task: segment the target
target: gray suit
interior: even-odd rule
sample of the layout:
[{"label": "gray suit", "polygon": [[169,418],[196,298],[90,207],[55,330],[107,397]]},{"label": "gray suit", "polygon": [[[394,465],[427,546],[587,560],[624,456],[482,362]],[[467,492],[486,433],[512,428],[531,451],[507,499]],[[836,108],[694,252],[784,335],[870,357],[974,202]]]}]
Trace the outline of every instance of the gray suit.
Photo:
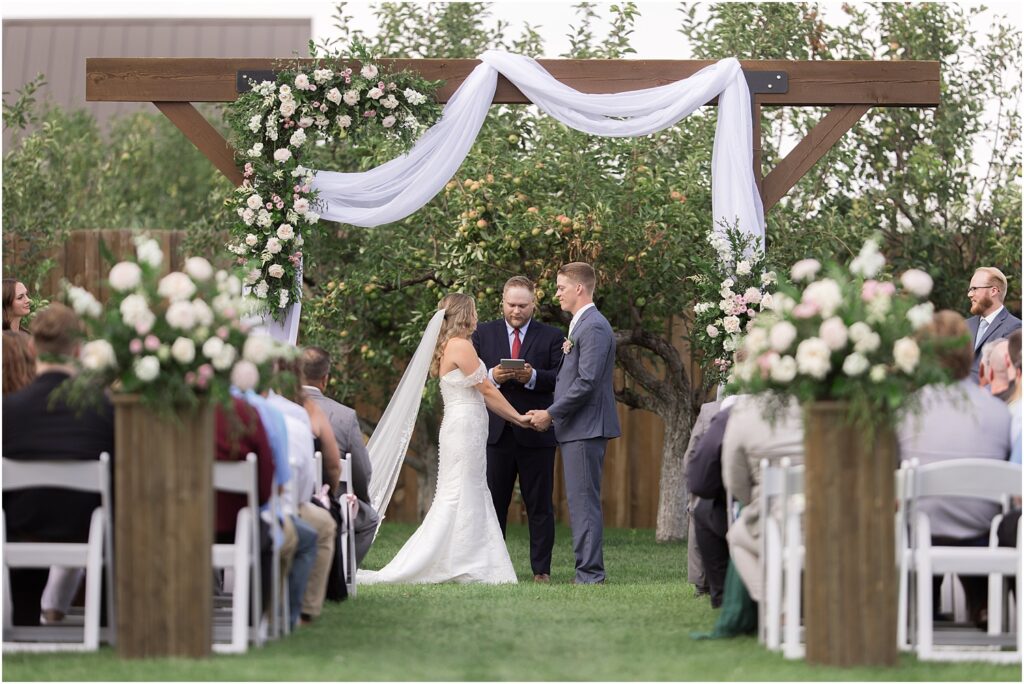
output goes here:
[{"label": "gray suit", "polygon": [[996,316],[986,330],[982,340],[976,340],[981,316],[972,316],[966,320],[970,331],[972,343],[975,347],[971,378],[977,383],[979,379],[979,365],[983,346],[988,342],[1007,337],[1014,331],[1022,327],[1022,321],[1014,316],[1004,307]]},{"label": "gray suit", "polygon": [[615,341],[611,325],[594,306],[580,315],[571,335],[573,346],[563,357],[556,380],[553,404],[548,409],[561,450],[576,563],[575,582],[580,583],[595,583],[605,581],[603,557],[603,518],[600,493],[604,457],[607,440],[621,435],[612,380],[615,363]]},{"label": "gray suit", "polygon": [[357,416],[354,410],[323,395],[318,389],[308,386],[303,387],[311,398],[315,400],[328,417],[341,455],[352,453],[352,480],[353,490],[358,500],[358,510],[355,522],[356,564],[360,563],[370,549],[379,520],[378,514],[371,504],[368,489],[369,482],[372,475],[372,467],[359,425]]}]

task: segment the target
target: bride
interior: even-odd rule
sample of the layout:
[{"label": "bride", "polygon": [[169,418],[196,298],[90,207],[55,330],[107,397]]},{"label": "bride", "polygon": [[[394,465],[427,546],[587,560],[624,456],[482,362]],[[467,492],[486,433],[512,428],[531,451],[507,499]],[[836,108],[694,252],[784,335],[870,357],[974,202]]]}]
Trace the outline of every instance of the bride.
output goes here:
[{"label": "bride", "polygon": [[478,357],[469,338],[477,325],[475,302],[468,294],[452,293],[443,298],[438,306],[438,317],[443,316],[430,367],[431,373],[439,376],[444,412],[439,434],[439,464],[434,500],[421,525],[393,559],[379,571],[360,571],[358,581],[362,583],[515,583],[517,579],[500,529],[486,482],[486,444],[488,432],[488,409],[506,419],[528,428],[531,420],[515,410],[488,379],[485,365]]}]

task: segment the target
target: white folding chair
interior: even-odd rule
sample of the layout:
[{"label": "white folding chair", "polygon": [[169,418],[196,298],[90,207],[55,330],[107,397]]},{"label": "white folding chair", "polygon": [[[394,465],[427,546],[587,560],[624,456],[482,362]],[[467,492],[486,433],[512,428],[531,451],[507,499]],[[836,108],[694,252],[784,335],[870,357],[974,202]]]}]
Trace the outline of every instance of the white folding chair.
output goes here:
[{"label": "white folding chair", "polygon": [[[768,649],[777,650],[782,647],[787,658],[802,658],[803,648],[800,642],[800,580],[802,575],[804,550],[801,522],[803,510],[803,466],[792,466],[789,457],[783,457],[778,466],[770,466],[766,458],[761,461],[760,511],[762,523],[762,554],[764,574],[764,599],[760,607],[760,636]],[[785,614],[785,632],[783,640],[782,618]]]},{"label": "white folding chair", "polygon": [[314,491],[317,496],[319,496],[323,483],[323,457],[322,452],[316,451],[314,454],[314,467],[315,487]]},{"label": "white folding chair", "polygon": [[291,632],[289,593],[287,589],[287,577],[283,575],[281,565],[281,543],[283,539],[283,531],[279,517],[280,511],[280,501],[278,491],[278,485],[275,479],[266,511],[261,514],[263,518],[269,525],[272,543],[271,592],[271,636],[276,639]]},{"label": "white folding chair", "polygon": [[338,495],[342,514],[342,530],[339,536],[338,543],[342,544],[343,551],[344,573],[349,598],[356,596],[356,580],[355,519],[349,506],[347,495],[355,494],[352,479],[352,454],[347,452],[341,460],[341,472],[339,480],[339,491]]},{"label": "white folding chair", "polygon": [[[910,551],[899,556],[905,565],[901,569],[901,587],[912,574],[916,591],[907,590],[904,599],[909,603],[910,595],[916,598],[916,651],[921,660],[983,660],[995,662],[1018,662],[1021,658],[1021,633],[1018,626],[1016,635],[1002,633],[1003,580],[1006,574],[1017,578],[1017,615],[1021,615],[1021,538],[1019,529],[1017,547],[997,547],[994,532],[999,519],[993,521],[990,533],[990,545],[985,547],[941,547],[932,545],[930,520],[925,512],[915,510],[915,503],[922,497],[961,497],[987,500],[1001,504],[1007,496],[1021,496],[1021,466],[990,459],[959,459],[921,466],[914,462],[903,466],[904,518],[910,522]],[[942,629],[938,639],[933,623],[932,586],[935,576],[947,573],[988,576],[990,585],[988,609],[989,629],[987,634],[971,629],[959,631]],[[900,618],[904,630],[911,610],[901,605]],[[1003,651],[1003,647],[1016,648],[1012,651]]]},{"label": "white folding chair", "polygon": [[264,643],[260,628],[262,610],[259,525],[257,487],[257,456],[250,452],[245,461],[214,461],[213,483],[215,491],[245,495],[248,503],[237,514],[234,544],[213,544],[212,555],[214,569],[232,569],[234,583],[232,595],[229,638],[225,639],[221,625],[214,621],[214,651],[226,653],[241,653],[247,650],[249,640],[259,647]]},{"label": "white folding chair", "polygon": [[[96,461],[24,461],[2,458],[3,492],[32,488],[49,487],[99,493],[101,505],[92,512],[87,543],[8,542],[6,536],[6,519],[0,519],[0,543],[3,549],[3,597],[4,651],[98,650],[100,640],[113,644],[115,640],[114,618],[112,531],[112,513],[110,489],[110,455],[104,451]],[[86,568],[84,624],[80,625],[14,626],[12,621],[9,568],[45,568],[50,566],[81,567]],[[106,568],[108,628],[100,628],[101,590],[104,564]]]}]

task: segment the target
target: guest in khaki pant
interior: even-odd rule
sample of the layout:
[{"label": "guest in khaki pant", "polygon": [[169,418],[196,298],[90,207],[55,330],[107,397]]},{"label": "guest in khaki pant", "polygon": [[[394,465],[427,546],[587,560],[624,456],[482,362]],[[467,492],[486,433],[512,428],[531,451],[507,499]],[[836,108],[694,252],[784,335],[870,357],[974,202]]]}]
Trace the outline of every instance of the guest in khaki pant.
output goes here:
[{"label": "guest in khaki pant", "polygon": [[326,594],[328,579],[334,556],[337,526],[329,511],[307,502],[300,505],[299,517],[317,531],[317,549],[316,558],[304,593],[301,611],[303,621],[308,621],[317,617],[321,614]]}]

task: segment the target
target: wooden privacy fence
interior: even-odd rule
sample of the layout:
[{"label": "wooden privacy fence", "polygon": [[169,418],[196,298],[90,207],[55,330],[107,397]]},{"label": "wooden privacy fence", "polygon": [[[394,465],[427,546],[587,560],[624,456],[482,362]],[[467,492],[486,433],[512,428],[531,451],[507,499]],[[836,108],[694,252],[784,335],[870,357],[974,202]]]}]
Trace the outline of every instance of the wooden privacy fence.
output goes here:
[{"label": "wooden privacy fence", "polygon": [[[609,442],[605,461],[602,494],[605,521],[608,526],[634,528],[654,528],[656,521],[664,428],[660,417],[647,411],[632,410],[619,403],[618,408],[623,436]],[[38,293],[29,293],[32,297],[55,298],[60,295],[62,279],[92,291],[103,303],[109,297],[109,288],[104,281],[112,264],[103,259],[101,241],[117,261],[135,254],[132,237],[139,232],[128,229],[71,231],[67,241],[47,254],[56,263]],[[418,522],[418,495],[419,483],[416,471],[405,465],[388,512],[389,519],[406,522]],[[182,267],[184,231],[147,231],[158,240],[165,255],[165,270],[178,270]],[[555,461],[555,510],[559,521],[568,522],[568,512],[560,460]],[[4,270],[16,278],[19,259],[19,241],[8,233],[3,240]],[[510,521],[526,522],[525,511],[517,491],[510,510]],[[356,407],[368,415],[379,415],[384,407]]]}]

